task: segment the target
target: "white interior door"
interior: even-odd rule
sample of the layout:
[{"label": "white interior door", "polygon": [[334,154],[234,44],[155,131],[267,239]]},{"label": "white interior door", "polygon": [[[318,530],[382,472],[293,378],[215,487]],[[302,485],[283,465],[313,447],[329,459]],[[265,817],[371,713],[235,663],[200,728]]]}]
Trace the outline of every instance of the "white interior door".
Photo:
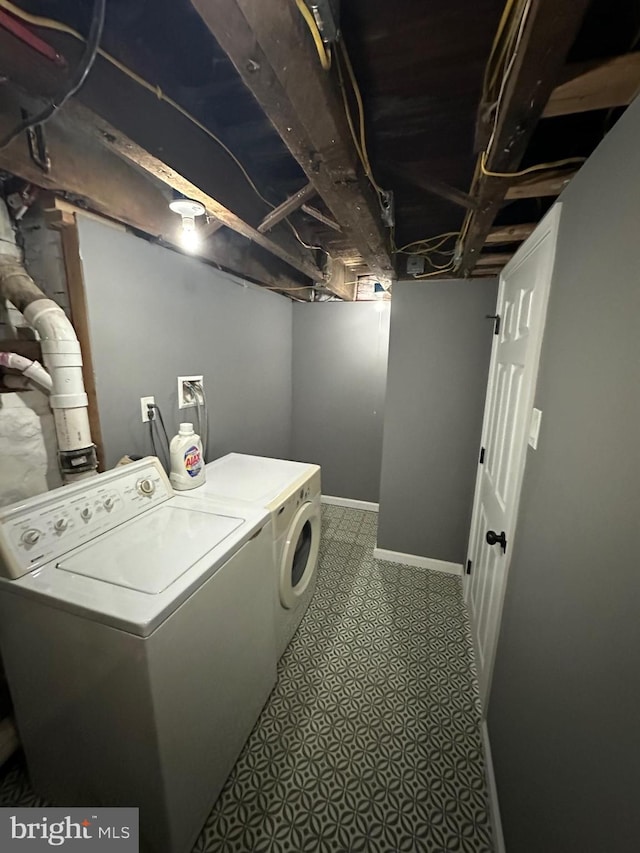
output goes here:
[{"label": "white interior door", "polygon": [[474,642],[481,700],[485,711],[490,685],[508,568],[512,551],[519,498],[526,457],[527,444],[561,208],[556,203],[501,273],[496,313],[499,317],[499,330],[494,339],[488,385],[470,536],[465,591]]}]

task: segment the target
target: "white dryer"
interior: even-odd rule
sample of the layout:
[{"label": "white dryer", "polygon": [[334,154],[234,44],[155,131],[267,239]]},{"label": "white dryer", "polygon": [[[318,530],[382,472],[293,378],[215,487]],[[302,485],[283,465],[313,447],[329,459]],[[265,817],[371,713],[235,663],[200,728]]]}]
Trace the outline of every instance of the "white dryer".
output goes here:
[{"label": "white dryer", "polygon": [[210,497],[220,501],[244,502],[268,509],[271,514],[275,571],[273,584],[274,596],[274,618],[278,656],[282,655],[296,631],[308,607],[314,593],[321,536],[321,470],[317,465],[250,455],[232,453],[206,465],[206,483],[188,493],[196,498]]},{"label": "white dryer", "polygon": [[129,805],[140,808],[141,849],[155,853],[189,853],[276,680],[276,647],[269,603],[272,597],[272,539],[270,514],[256,505],[221,509],[212,502],[176,497],[157,459],[146,459],[0,510],[0,643],[33,788],[56,805]]}]

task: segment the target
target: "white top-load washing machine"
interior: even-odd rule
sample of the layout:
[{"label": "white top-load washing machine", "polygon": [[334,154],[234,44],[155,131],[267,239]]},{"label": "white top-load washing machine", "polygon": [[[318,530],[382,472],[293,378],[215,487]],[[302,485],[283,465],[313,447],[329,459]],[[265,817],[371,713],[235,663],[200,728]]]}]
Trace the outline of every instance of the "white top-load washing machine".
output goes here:
[{"label": "white top-load washing machine", "polygon": [[271,514],[273,537],[275,571],[274,580],[274,613],[278,658],[282,655],[300,624],[314,593],[321,534],[321,471],[318,465],[235,453],[231,453],[206,465],[206,483],[188,493],[199,500],[208,497],[221,501],[241,502],[267,508]]},{"label": "white top-load washing machine", "polygon": [[270,514],[258,505],[226,506],[176,496],[157,460],[148,458],[0,510],[0,643],[31,778],[36,791],[55,804],[137,806],[140,810],[141,849],[158,853],[188,853],[276,681],[276,653],[272,613],[272,539]]}]

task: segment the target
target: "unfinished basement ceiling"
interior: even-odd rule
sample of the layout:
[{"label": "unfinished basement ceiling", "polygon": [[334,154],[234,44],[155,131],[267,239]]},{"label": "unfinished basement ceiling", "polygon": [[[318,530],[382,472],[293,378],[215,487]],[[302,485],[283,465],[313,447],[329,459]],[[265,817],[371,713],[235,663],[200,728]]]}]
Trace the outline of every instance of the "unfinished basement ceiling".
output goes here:
[{"label": "unfinished basement ceiling", "polygon": [[[376,182],[395,196],[395,229],[382,225],[376,198],[352,150],[334,168],[345,173],[344,187],[305,201],[341,232],[297,208],[285,221],[256,235],[267,213],[315,179],[289,140],[281,104],[269,101],[269,86],[260,82],[269,59],[280,76],[287,56],[302,69],[292,84],[293,99],[328,88],[343,111],[336,73],[336,48],[332,69],[324,80],[313,42],[293,0],[192,0],[108,0],[102,48],[181,106],[227,146],[242,163],[254,186],[220,146],[171,107],[100,57],[77,99],[92,112],[55,118],[68,135],[84,132],[83,121],[98,117],[90,133],[149,182],[168,201],[171,188],[197,188],[221,207],[223,227],[209,226],[205,258],[272,286],[299,288],[321,279],[327,267],[325,253],[299,244],[318,245],[348,266],[342,281],[332,283],[340,298],[353,298],[355,275],[373,272],[378,279],[390,273],[390,262],[404,275],[407,255],[395,255],[391,247],[453,231],[444,255],[428,255],[426,273],[443,264],[443,275],[496,274],[580,164],[558,169],[554,185],[545,171],[514,182],[475,175],[478,153],[487,143],[478,117],[488,113],[481,103],[484,71],[504,7],[502,0],[342,0],[341,22],[344,38],[363,97],[368,152]],[[525,9],[531,30],[522,41],[523,68],[513,67],[523,81],[537,73],[548,91],[613,57],[628,58],[640,41],[640,2],[625,0],[533,0]],[[640,72],[636,62],[625,70],[626,94],[614,93],[604,105],[538,119],[543,103],[529,126],[525,115],[518,124],[518,90],[508,104],[511,138],[525,142],[506,167],[507,173],[536,164],[589,156],[619,116]],[[50,97],[64,81],[66,73],[0,25],[0,95],[15,112],[17,102],[33,110],[29,97]],[[20,9],[65,23],[84,34],[88,31],[92,4],[61,0],[20,0]],[[52,170],[39,183],[104,213],[110,211],[99,190],[66,186],[61,161],[69,151],[58,143],[52,127]],[[66,34],[21,21],[64,55],[73,67],[83,46]],[[170,242],[171,217],[146,224],[142,203],[138,214],[124,222]],[[16,146],[0,153],[1,168],[39,184],[32,163],[11,163]],[[305,130],[328,108],[310,96],[299,126]],[[553,60],[534,69],[537,36]],[[522,226],[511,242],[498,241],[497,226]],[[458,245],[457,266],[452,263],[455,235],[463,229],[468,247]],[[356,211],[363,209],[373,224],[360,224]],[[351,147],[343,114],[336,119]],[[318,126],[309,129],[311,139],[318,137]],[[142,151],[132,156],[130,141]]]}]

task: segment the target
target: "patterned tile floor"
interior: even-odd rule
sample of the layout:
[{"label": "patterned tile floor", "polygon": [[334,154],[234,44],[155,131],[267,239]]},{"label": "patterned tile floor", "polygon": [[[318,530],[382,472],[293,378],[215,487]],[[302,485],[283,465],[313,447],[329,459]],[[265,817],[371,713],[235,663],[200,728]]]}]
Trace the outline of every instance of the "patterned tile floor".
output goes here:
[{"label": "patterned tile floor", "polygon": [[[373,559],[377,517],[374,513],[323,506],[323,540],[316,593],[303,622],[280,663],[279,680],[194,848],[194,853],[267,853],[348,851],[426,853],[492,853],[491,836],[480,734],[480,713],[459,578]],[[14,760],[0,785],[0,806],[34,803],[21,761]]]}]

